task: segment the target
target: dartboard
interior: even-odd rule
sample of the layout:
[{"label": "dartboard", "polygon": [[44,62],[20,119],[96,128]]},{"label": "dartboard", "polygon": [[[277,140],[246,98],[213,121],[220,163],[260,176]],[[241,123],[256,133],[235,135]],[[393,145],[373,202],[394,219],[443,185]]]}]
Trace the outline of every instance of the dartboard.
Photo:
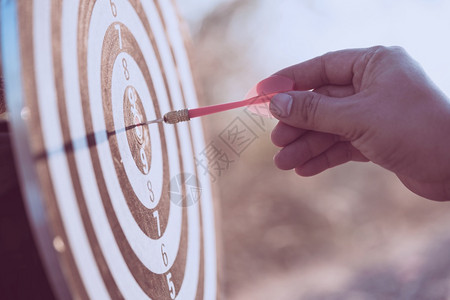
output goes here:
[{"label": "dartboard", "polygon": [[89,299],[216,299],[217,274],[214,211],[208,174],[198,168],[194,156],[204,149],[202,125],[198,120],[174,125],[164,123],[135,126],[160,117],[164,112],[197,106],[197,99],[178,16],[173,4],[165,0],[100,0],[96,1],[80,0],[2,1],[1,14],[2,61],[7,103],[17,166],[28,213],[40,254],[55,295],[60,298]]}]

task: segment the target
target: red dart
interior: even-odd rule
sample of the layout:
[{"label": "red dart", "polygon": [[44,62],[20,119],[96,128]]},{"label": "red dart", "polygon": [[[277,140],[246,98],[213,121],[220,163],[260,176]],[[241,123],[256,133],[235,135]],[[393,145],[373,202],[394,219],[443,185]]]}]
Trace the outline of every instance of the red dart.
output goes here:
[{"label": "red dart", "polygon": [[[294,81],[289,78],[277,75],[274,75],[260,82],[248,92],[245,100],[238,101],[214,105],[191,109],[183,109],[166,113],[163,118],[150,121],[138,125],[136,126],[147,124],[163,122],[173,124],[189,120],[193,118],[199,117],[246,106],[250,107],[256,107],[263,104],[266,107],[262,110],[268,114],[267,109],[267,104],[275,94],[291,91],[294,89]],[[255,112],[261,114],[261,110],[256,109]]]}]

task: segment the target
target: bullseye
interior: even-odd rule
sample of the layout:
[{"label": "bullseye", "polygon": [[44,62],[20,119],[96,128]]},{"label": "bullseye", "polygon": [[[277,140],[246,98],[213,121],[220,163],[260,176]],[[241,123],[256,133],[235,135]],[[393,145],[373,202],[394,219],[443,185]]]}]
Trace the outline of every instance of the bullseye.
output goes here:
[{"label": "bullseye", "polygon": [[124,109],[124,118],[125,128],[134,128],[131,130],[127,130],[127,134],[128,144],[136,165],[143,174],[148,174],[150,167],[151,151],[149,130],[147,126],[135,126],[141,124],[143,120],[145,120],[143,116],[144,110],[141,100],[136,90],[132,86],[128,86],[125,90],[123,103]]}]

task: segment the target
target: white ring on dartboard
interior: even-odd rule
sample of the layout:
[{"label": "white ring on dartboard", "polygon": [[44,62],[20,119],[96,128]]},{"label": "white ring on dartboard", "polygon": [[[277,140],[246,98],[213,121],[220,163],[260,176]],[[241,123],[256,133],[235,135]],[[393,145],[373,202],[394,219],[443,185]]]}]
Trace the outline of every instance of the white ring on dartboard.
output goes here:
[{"label": "white ring on dartboard", "polygon": [[[149,129],[151,144],[151,159],[147,157],[148,163],[150,166],[148,174],[143,174],[136,165],[131,152],[127,139],[127,134],[123,130],[116,132],[119,149],[125,171],[128,178],[133,178],[130,182],[133,190],[140,201],[146,208],[153,209],[158,205],[162,194],[162,185],[152,185],[154,194],[154,201],[150,201],[149,196],[148,181],[153,182],[163,182],[162,148],[160,139],[159,130],[150,130],[157,129],[157,125],[146,125]],[[141,100],[147,120],[151,120],[156,119],[151,96],[142,73],[135,61],[128,53],[119,53],[114,64],[111,82],[112,82],[112,108],[114,123],[114,127],[119,129],[127,127],[124,120],[123,100],[119,102],[117,99],[123,99],[125,91],[127,86],[133,86],[140,95]],[[122,59],[125,59],[130,75],[129,80],[124,80],[123,72]]]},{"label": "white ring on dartboard", "polygon": [[[170,43],[174,45],[173,50],[181,78],[181,82],[184,92],[186,104],[179,108],[188,107],[196,107],[198,103],[188,59],[183,43],[183,38],[179,32],[178,16],[174,9],[170,4],[170,1],[158,0],[163,16],[161,16],[165,21],[167,26]],[[214,227],[210,226],[203,226],[204,254],[205,263],[204,284],[204,299],[212,299],[216,298],[217,290],[216,274],[217,274],[216,248]],[[212,195],[209,174],[197,166],[200,183],[202,187],[202,195],[201,204],[203,224],[214,224],[214,209],[212,201]],[[142,5],[148,16],[152,27],[154,29],[158,47],[167,43],[163,32],[159,30],[159,26],[155,20],[159,20],[154,6],[153,1],[143,1]],[[189,122],[192,129],[194,152],[197,155],[205,149],[203,130],[200,117]],[[159,49],[164,61],[164,56],[171,55],[163,47]],[[171,69],[165,64],[165,69]],[[180,300],[183,295],[179,294]]]}]

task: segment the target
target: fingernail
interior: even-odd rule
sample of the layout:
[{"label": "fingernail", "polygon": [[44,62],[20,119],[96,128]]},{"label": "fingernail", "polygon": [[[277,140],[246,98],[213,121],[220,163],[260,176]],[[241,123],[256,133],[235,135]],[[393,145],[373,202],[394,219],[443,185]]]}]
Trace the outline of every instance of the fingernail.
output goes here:
[{"label": "fingernail", "polygon": [[273,114],[283,118],[289,116],[292,106],[293,101],[292,97],[288,94],[281,93],[274,96],[271,100],[270,106],[270,110]]}]

